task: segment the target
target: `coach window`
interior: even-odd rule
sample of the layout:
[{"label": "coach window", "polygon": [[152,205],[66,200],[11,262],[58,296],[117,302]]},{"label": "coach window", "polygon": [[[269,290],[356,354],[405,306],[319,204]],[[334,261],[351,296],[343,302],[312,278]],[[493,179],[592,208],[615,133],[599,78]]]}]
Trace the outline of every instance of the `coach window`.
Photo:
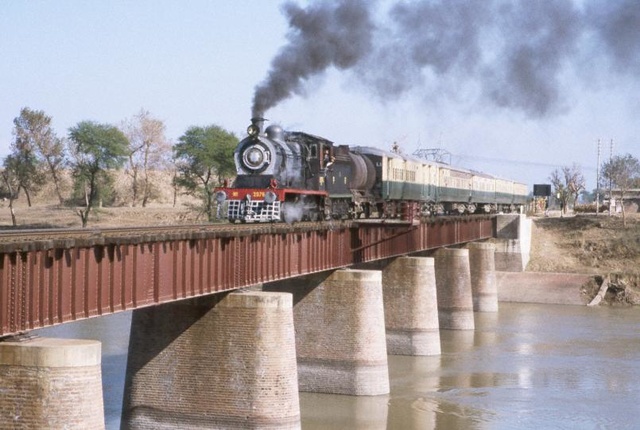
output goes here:
[{"label": "coach window", "polygon": [[310,148],[310,158],[315,159],[318,157],[318,151],[317,144],[312,144]]}]

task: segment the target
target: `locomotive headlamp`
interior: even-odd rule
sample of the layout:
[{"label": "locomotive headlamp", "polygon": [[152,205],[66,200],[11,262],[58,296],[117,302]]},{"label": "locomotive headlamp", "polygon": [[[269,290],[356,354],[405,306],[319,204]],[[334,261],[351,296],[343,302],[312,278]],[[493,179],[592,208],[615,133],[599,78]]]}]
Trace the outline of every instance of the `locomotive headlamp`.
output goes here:
[{"label": "locomotive headlamp", "polygon": [[247,129],[247,134],[248,132],[249,136],[253,137],[257,136],[259,132],[259,127],[254,124],[250,124]]},{"label": "locomotive headlamp", "polygon": [[268,204],[271,204],[275,202],[277,198],[277,194],[272,191],[267,191],[265,194],[264,198],[264,202]]},{"label": "locomotive headlamp", "polygon": [[218,191],[216,194],[215,198],[218,203],[220,204],[224,202],[227,198],[227,194],[223,191]]}]

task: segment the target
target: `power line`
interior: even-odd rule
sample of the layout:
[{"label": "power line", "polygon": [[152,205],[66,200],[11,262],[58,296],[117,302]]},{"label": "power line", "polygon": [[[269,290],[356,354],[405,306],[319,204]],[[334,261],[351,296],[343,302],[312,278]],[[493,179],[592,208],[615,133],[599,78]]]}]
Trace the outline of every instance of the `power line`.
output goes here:
[{"label": "power line", "polygon": [[[474,155],[468,155],[452,154],[455,158],[464,159],[477,160],[489,162],[508,164],[523,165],[539,167],[552,168],[560,168],[565,167],[562,165],[531,161],[519,160],[507,159],[491,157],[487,157]],[[587,167],[581,166],[581,169],[591,171],[595,171],[596,169],[591,167]]]}]

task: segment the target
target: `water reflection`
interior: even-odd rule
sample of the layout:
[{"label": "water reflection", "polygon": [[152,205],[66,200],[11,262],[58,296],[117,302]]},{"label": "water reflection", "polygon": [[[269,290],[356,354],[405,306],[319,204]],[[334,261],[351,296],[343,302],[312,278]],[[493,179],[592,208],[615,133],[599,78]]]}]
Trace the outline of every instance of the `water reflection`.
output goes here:
[{"label": "water reflection", "polygon": [[[389,356],[390,395],[362,397],[301,393],[302,429],[425,429],[600,428],[633,429],[640,417],[640,308],[599,308],[501,303],[499,313],[476,313],[474,331],[441,330],[442,355],[423,357]],[[41,335],[97,339],[103,341],[103,379],[107,430],[118,430],[131,314],[126,313],[39,331]]]},{"label": "water reflection", "polygon": [[439,387],[439,374],[441,367],[441,356],[410,357],[406,356],[389,356],[389,373],[392,396],[390,400],[388,418],[383,428],[436,429],[436,417],[439,406],[432,396]]},{"label": "water reflection", "polygon": [[386,429],[389,397],[385,395],[379,396],[359,396],[333,395],[309,393],[300,393],[300,400],[301,410],[304,411],[302,418],[302,429],[343,429],[382,430]]}]

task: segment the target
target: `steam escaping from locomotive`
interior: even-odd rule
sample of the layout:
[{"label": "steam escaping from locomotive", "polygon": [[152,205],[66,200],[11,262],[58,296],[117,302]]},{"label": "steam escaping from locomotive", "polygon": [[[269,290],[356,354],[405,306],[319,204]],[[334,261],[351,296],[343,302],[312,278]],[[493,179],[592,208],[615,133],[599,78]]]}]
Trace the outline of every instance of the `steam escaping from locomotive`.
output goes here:
[{"label": "steam escaping from locomotive", "polygon": [[[611,74],[636,80],[640,70],[640,10],[636,0],[605,1],[593,0],[560,2],[555,0],[523,1],[501,0],[454,2],[439,0],[429,0],[395,3],[383,14],[376,10],[381,3],[364,0],[326,0],[311,2],[305,9],[291,2],[284,3],[283,11],[289,22],[288,42],[273,59],[267,79],[256,87],[253,104],[253,116],[261,116],[282,101],[296,95],[304,95],[307,82],[331,68],[351,72],[366,88],[384,100],[397,98],[409,92],[422,92],[426,101],[457,94],[462,84],[472,88],[479,102],[489,101],[493,106],[520,111],[531,117],[543,117],[562,112],[567,99],[562,87],[568,74],[582,77],[585,85],[592,85],[600,72],[602,80],[612,80]],[[385,19],[375,21],[374,17],[383,15]]]},{"label": "steam escaping from locomotive", "polygon": [[304,206],[302,202],[296,202],[296,203],[284,206],[282,209],[282,220],[289,224],[303,220],[305,213]]}]

